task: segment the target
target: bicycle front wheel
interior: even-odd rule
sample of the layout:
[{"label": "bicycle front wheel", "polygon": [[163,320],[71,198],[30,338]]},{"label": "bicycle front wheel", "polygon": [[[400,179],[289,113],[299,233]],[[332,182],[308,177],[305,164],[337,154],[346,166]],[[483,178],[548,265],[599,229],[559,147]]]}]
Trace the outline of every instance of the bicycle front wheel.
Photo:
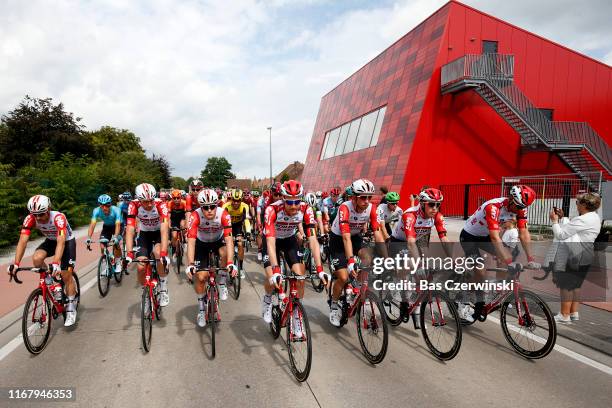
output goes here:
[{"label": "bicycle front wheel", "polygon": [[299,382],[303,382],[308,378],[311,367],[312,359],[312,348],[309,324],[307,316],[302,304],[298,298],[293,301],[293,313],[289,317],[289,321],[286,327],[286,342],[290,363],[291,369],[295,377]]},{"label": "bicycle front wheel", "polygon": [[380,300],[376,294],[368,290],[365,295],[365,298],[358,308],[356,316],[357,331],[362,351],[367,360],[372,364],[377,364],[383,361],[386,354],[388,343],[388,330],[385,315]]},{"label": "bicycle front wheel", "polygon": [[217,299],[216,290],[213,286],[208,292],[208,298],[209,300],[207,306],[208,307],[207,314],[208,323],[211,328],[211,354],[213,358],[216,356],[216,342],[215,340],[217,320],[216,316],[217,312]]},{"label": "bicycle front wheel", "polygon": [[110,285],[110,278],[111,280],[110,273],[111,267],[108,262],[107,256],[101,256],[98,263],[97,276],[97,282],[100,295],[104,297],[108,294]]},{"label": "bicycle front wheel", "polygon": [[389,289],[381,291],[382,305],[385,317],[389,323],[393,326],[397,326],[401,324],[402,318],[400,309],[401,299],[401,295],[399,291],[395,290],[387,290]]},{"label": "bicycle front wheel", "polygon": [[241,287],[241,274],[243,270],[243,262],[242,260],[238,260],[237,265],[238,263],[238,272],[236,276],[237,277],[230,277],[231,282],[232,294],[235,300],[239,300],[238,299],[240,295]]},{"label": "bicycle front wheel", "polygon": [[153,314],[153,306],[150,297],[149,293],[149,289],[146,285],[142,290],[141,311],[141,329],[143,349],[147,352],[151,351],[150,350],[152,334]]},{"label": "bicycle front wheel", "polygon": [[458,354],[462,340],[462,333],[461,324],[455,304],[450,299],[444,292],[435,291],[431,293],[429,299],[424,299],[421,304],[420,309],[420,322],[422,334],[426,344],[432,354],[437,358],[443,361],[449,360],[453,358]]},{"label": "bicycle front wheel", "polygon": [[25,346],[28,351],[33,354],[38,354],[42,352],[46,346],[49,338],[51,325],[52,315],[51,302],[43,297],[43,293],[41,288],[36,288],[29,296],[25,304],[22,319],[22,334]]},{"label": "bicycle front wheel", "polygon": [[533,292],[521,289],[518,300],[514,294],[509,295],[504,302],[500,314],[500,320],[504,336],[517,353],[528,359],[538,359],[547,356],[553,349],[556,342],[557,333],[556,324],[549,308],[546,303]]}]

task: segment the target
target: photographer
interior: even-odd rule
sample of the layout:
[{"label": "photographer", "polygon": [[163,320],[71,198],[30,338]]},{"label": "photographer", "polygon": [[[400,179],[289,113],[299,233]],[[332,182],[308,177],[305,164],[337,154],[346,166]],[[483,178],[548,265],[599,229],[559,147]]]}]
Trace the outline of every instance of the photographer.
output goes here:
[{"label": "photographer", "polygon": [[553,275],[553,281],[560,290],[561,302],[561,312],[555,316],[555,320],[560,323],[566,323],[579,320],[579,315],[578,311],[580,298],[580,290],[594,257],[594,242],[600,232],[601,224],[600,216],[596,213],[602,203],[599,195],[594,193],[579,194],[576,203],[579,215],[570,220],[563,216],[563,210],[556,208],[550,212],[550,218],[555,239],[561,241],[555,257]]}]

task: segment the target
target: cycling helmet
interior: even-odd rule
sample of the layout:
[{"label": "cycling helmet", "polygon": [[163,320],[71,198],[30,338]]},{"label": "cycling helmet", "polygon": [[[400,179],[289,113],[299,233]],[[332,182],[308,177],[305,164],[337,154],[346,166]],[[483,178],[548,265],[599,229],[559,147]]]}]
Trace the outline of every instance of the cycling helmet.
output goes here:
[{"label": "cycling helmet", "polygon": [[155,199],[156,194],[156,190],[153,185],[146,183],[142,183],[137,186],[135,190],[135,194],[136,198],[137,199],[141,201],[146,201]]},{"label": "cycling helmet", "polygon": [[353,182],[351,186],[353,194],[358,196],[363,195],[373,195],[375,191],[374,184],[370,181],[366,179],[358,179]]},{"label": "cycling helmet", "polygon": [[260,192],[258,190],[254,190],[252,193],[253,196],[257,198],[258,197],[260,196]]},{"label": "cycling helmet", "polygon": [[320,190],[316,192],[316,196],[317,198],[321,198],[323,193],[322,194],[322,190],[321,192]]},{"label": "cycling helmet", "polygon": [[230,198],[233,200],[238,201],[242,200],[243,194],[242,190],[238,189],[233,189],[230,193]]},{"label": "cycling helmet", "polygon": [[171,193],[171,198],[182,198],[182,192],[177,189],[173,189]]},{"label": "cycling helmet", "polygon": [[324,199],[328,197],[330,195],[325,191],[323,191],[322,194],[321,198]]},{"label": "cycling helmet", "polygon": [[349,187],[346,187],[345,191],[346,195],[350,197],[351,195],[352,197],[353,193],[352,186],[347,186]]},{"label": "cycling helmet", "polygon": [[340,195],[340,190],[337,188],[332,188],[330,191],[330,195]]},{"label": "cycling helmet", "polygon": [[27,206],[28,210],[31,214],[43,214],[49,211],[50,205],[50,200],[47,196],[43,195],[35,195],[29,199]]},{"label": "cycling helmet", "polygon": [[106,194],[103,194],[98,197],[98,204],[102,205],[106,205],[111,204],[112,200],[110,196]]},{"label": "cycling helmet", "polygon": [[201,191],[200,191],[197,198],[198,199],[198,203],[202,206],[207,205],[216,205],[218,201],[218,196],[216,192],[214,190],[210,189],[205,189]]},{"label": "cycling helmet", "polygon": [[386,199],[388,203],[395,204],[398,202],[399,202],[400,198],[399,194],[396,192],[389,192],[385,195],[385,199]]},{"label": "cycling helmet", "polygon": [[420,202],[442,202],[443,200],[443,196],[441,191],[435,188],[427,188],[420,192],[418,197]]},{"label": "cycling helmet", "polygon": [[131,192],[127,191],[121,194],[122,200],[126,201],[130,201],[132,200],[132,196]]},{"label": "cycling helmet", "polygon": [[316,205],[317,201],[316,195],[312,192],[308,192],[305,196],[305,200],[308,205],[312,207],[313,207]]},{"label": "cycling helmet", "polygon": [[202,181],[199,179],[196,179],[192,180],[189,187],[191,192],[202,190],[204,187]]},{"label": "cycling helmet", "polygon": [[271,194],[283,194],[281,188],[282,186],[280,182],[275,182],[271,187]]},{"label": "cycling helmet", "polygon": [[525,185],[515,185],[510,190],[510,197],[517,207],[521,208],[525,208],[532,204],[536,198],[536,194],[534,190],[530,187]]},{"label": "cycling helmet", "polygon": [[289,180],[282,184],[281,189],[281,194],[284,196],[297,197],[301,197],[303,194],[303,188],[300,182],[293,180]]}]

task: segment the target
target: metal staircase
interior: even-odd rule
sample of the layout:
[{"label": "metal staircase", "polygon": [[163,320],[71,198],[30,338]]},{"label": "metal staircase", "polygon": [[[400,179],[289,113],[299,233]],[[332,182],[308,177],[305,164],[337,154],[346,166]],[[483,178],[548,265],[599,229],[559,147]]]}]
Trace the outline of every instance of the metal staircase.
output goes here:
[{"label": "metal staircase", "polygon": [[612,179],[612,149],[586,122],[563,122],[551,121],[538,109],[530,101],[513,82],[514,59],[513,55],[489,54],[480,55],[466,55],[443,66],[442,71],[441,86],[442,94],[455,93],[471,89],[478,93],[520,136],[523,148],[527,150],[539,150],[554,151],[577,175],[590,183],[593,172],[603,172],[603,179]]}]

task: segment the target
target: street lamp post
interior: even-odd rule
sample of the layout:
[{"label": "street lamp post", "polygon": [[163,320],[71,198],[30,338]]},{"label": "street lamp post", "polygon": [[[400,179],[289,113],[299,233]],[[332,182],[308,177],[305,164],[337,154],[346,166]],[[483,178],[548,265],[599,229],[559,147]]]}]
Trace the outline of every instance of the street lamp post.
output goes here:
[{"label": "street lamp post", "polygon": [[270,183],[271,185],[273,181],[272,176],[272,142],[271,133],[272,127],[267,127],[267,128],[269,131],[269,146],[270,164]]}]

